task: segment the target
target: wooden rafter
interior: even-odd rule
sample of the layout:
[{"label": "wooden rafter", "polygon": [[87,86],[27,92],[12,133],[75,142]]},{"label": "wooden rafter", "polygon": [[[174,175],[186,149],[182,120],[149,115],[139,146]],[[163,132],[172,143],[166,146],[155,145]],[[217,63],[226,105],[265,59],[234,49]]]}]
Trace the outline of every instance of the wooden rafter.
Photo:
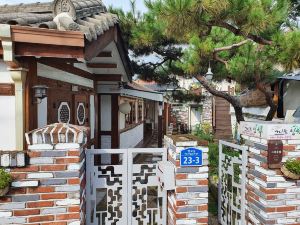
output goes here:
[{"label": "wooden rafter", "polygon": [[105,52],[101,52],[96,56],[99,57],[112,57],[112,52],[107,52],[109,51]]},{"label": "wooden rafter", "polygon": [[61,63],[50,61],[52,60],[44,59],[39,59],[39,63],[41,63],[48,66],[64,71],[70,73],[83,77],[88,79],[95,80],[95,75],[81,69],[74,67],[73,65],[61,62]]},{"label": "wooden rafter", "polygon": [[117,64],[111,63],[87,63],[87,67],[92,68],[117,68]]},{"label": "wooden rafter", "polygon": [[96,81],[122,81],[122,75],[118,74],[96,74],[95,76]]}]

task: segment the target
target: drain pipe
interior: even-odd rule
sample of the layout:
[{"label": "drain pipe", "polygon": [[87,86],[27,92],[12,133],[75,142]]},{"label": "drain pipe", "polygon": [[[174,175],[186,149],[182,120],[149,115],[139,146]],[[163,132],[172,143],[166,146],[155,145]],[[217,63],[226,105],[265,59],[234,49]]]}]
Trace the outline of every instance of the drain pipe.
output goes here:
[{"label": "drain pipe", "polygon": [[11,77],[14,82],[15,86],[15,136],[16,150],[24,150],[24,144],[25,122],[25,86],[26,78],[28,70],[22,67],[20,63],[15,59],[14,50],[14,44],[12,39],[11,26],[6,24],[0,24],[0,38],[2,43],[3,51],[3,58],[4,62],[8,65],[8,69]]}]

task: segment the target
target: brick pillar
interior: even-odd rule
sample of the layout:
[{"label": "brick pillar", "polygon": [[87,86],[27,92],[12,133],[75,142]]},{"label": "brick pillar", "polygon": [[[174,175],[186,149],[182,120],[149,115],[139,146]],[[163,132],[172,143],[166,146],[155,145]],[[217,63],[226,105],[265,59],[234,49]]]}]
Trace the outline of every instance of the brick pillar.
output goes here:
[{"label": "brick pillar", "polygon": [[240,132],[245,140],[245,144],[249,147],[249,155],[248,170],[247,174],[248,178],[247,193],[247,202],[248,210],[246,214],[248,220],[248,224],[300,224],[300,182],[298,181],[288,179],[283,176],[280,169],[270,169],[267,161],[268,157],[268,141],[273,140],[282,140],[283,144],[283,162],[290,158],[300,158],[300,124],[288,124],[248,122],[242,122],[240,126]]},{"label": "brick pillar", "polygon": [[36,130],[26,135],[29,146],[27,153],[22,152],[27,158],[25,167],[24,168],[25,160],[22,160],[21,152],[9,153],[5,152],[1,157],[5,154],[5,159],[10,160],[5,163],[8,172],[9,170],[14,178],[7,196],[0,197],[0,210],[1,224],[35,224],[68,225],[79,225],[85,223],[85,153],[86,133],[85,129],[71,125],[61,124],[54,124],[41,129]]},{"label": "brick pillar", "polygon": [[[177,225],[186,224],[201,225],[208,224],[208,156],[207,154],[208,150],[207,143],[199,140],[195,137],[191,135],[175,135],[171,136],[165,136],[165,145],[168,149],[168,159],[175,166],[176,186],[174,191],[168,191],[168,225]],[[199,167],[180,167],[179,157],[180,159],[180,151],[188,147],[193,147],[201,149],[203,152],[203,166]]]}]

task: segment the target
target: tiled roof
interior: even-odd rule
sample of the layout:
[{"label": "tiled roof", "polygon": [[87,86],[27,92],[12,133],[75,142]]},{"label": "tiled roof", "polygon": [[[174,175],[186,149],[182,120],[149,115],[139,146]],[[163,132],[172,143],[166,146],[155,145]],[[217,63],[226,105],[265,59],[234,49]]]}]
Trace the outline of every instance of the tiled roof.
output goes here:
[{"label": "tiled roof", "polygon": [[24,4],[9,6],[8,5],[0,6],[0,24],[6,24],[15,25],[36,27],[40,28],[55,29],[62,31],[80,31],[84,33],[87,40],[91,41],[97,39],[97,36],[102,34],[111,27],[118,23],[118,19],[116,15],[107,12],[106,8],[103,4],[101,0],[56,0],[52,3],[46,3]]}]

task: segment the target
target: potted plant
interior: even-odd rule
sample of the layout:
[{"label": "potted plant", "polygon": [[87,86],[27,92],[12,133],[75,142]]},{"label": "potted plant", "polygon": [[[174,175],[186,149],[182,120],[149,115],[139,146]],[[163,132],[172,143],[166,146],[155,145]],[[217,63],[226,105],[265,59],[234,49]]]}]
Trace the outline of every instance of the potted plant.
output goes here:
[{"label": "potted plant", "polygon": [[0,169],[0,196],[2,196],[6,195],[9,189],[10,182],[12,181],[12,176],[3,169]]},{"label": "potted plant", "polygon": [[284,176],[288,178],[296,180],[300,179],[300,160],[293,159],[289,159],[282,165],[281,170]]}]

